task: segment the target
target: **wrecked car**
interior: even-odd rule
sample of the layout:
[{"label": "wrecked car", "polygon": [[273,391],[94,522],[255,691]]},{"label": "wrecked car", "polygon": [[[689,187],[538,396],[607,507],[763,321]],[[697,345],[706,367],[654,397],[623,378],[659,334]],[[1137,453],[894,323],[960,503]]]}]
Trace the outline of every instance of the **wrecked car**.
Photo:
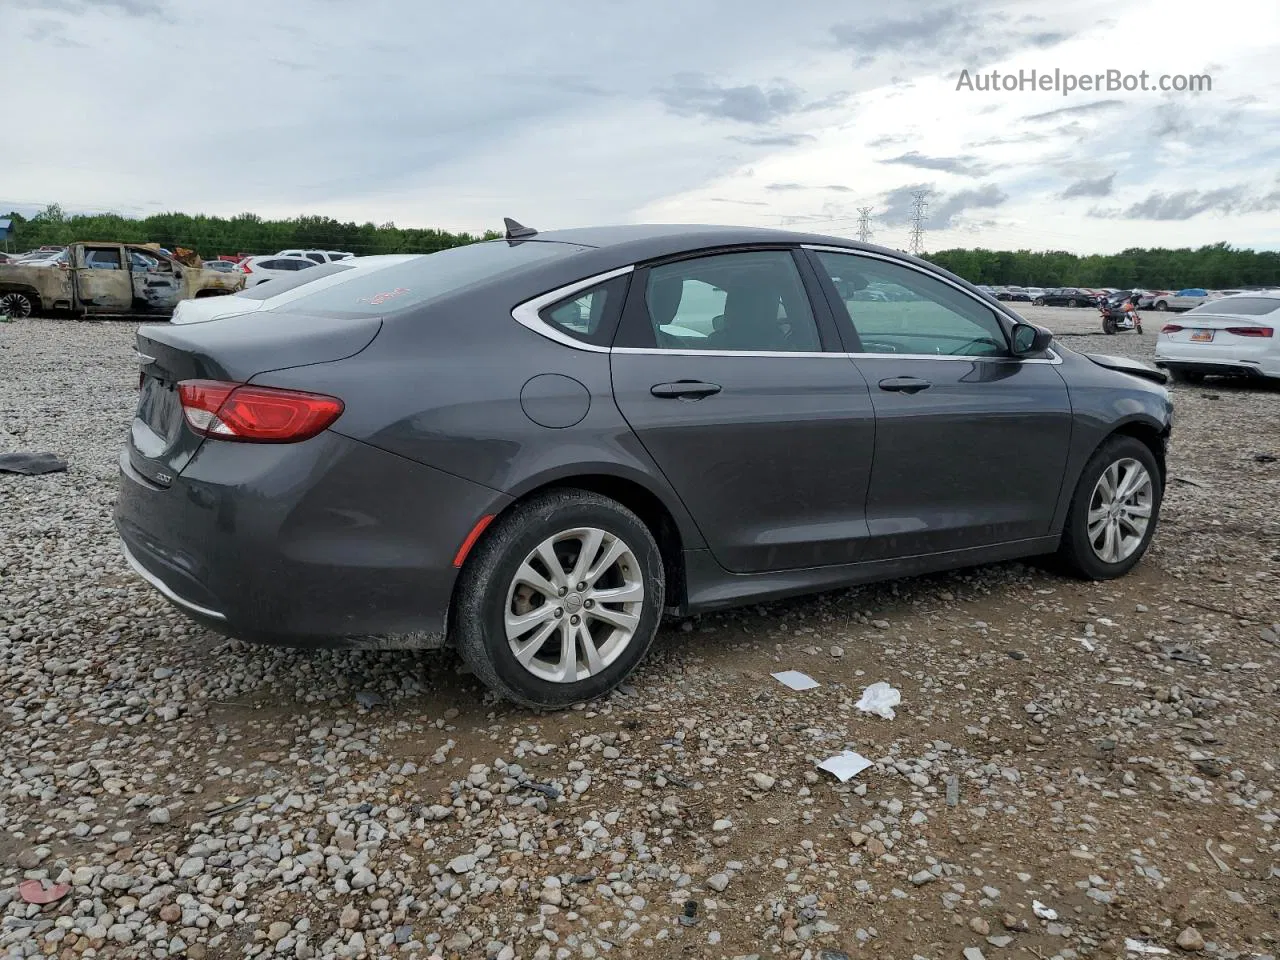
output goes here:
[{"label": "wrecked car", "polygon": [[180,300],[234,293],[243,287],[244,277],[205,269],[193,255],[194,265],[153,245],[81,242],[70,245],[56,265],[40,267],[17,263],[0,264],[0,313],[21,318],[44,312],[67,312],[82,316],[145,314],[169,315]]}]

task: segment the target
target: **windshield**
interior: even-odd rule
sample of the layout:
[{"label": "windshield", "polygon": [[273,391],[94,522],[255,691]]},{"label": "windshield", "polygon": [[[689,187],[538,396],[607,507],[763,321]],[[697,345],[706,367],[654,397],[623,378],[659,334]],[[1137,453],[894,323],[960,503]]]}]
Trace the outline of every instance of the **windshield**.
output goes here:
[{"label": "windshield", "polygon": [[586,248],[575,244],[541,241],[511,242],[501,240],[474,243],[420,256],[385,269],[354,275],[349,281],[334,283],[311,294],[305,294],[278,308],[281,312],[362,317],[397,313],[462,289],[467,286],[544,261],[567,257]]}]

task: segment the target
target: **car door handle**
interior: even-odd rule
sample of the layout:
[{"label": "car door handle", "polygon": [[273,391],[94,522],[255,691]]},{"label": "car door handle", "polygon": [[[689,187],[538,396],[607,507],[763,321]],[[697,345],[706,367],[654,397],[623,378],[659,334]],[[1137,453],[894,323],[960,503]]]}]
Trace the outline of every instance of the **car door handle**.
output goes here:
[{"label": "car door handle", "polygon": [[879,381],[879,388],[886,391],[914,394],[927,389],[932,386],[930,381],[912,377],[897,377]]},{"label": "car door handle", "polygon": [[719,393],[722,389],[720,385],[712,383],[691,380],[657,384],[651,387],[650,393],[655,397],[660,398],[695,400]]}]

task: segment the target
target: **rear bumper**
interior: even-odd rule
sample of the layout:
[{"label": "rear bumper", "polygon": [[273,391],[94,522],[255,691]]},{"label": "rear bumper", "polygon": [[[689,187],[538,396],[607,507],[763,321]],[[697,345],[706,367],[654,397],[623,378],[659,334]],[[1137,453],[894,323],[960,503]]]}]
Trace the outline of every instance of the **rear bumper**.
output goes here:
[{"label": "rear bumper", "polygon": [[216,632],[251,642],[320,647],[429,648],[445,644],[447,614],[457,573],[451,561],[479,516],[497,512],[509,501],[494,491],[328,431],[302,444],[274,445],[206,442],[170,488],[157,487],[134,469],[123,451],[115,521],[130,567],[189,617]]},{"label": "rear bumper", "polygon": [[1268,375],[1259,365],[1251,363],[1204,359],[1184,359],[1158,356],[1153,360],[1156,366],[1173,371],[1182,371],[1210,375],[1254,378],[1261,379]]}]

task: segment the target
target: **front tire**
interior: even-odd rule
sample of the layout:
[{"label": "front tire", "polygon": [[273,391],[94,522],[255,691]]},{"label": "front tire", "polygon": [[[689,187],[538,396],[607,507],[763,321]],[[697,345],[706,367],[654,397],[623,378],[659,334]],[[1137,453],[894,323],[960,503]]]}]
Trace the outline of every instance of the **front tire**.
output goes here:
[{"label": "front tire", "polygon": [[1043,298],[1036,298],[1033,303],[1038,306],[1044,306],[1045,302]]},{"label": "front tire", "polygon": [[1104,334],[1113,335],[1117,333],[1117,323],[1112,317],[1104,317],[1102,324]]},{"label": "front tire", "polygon": [[585,490],[567,489],[545,493],[516,506],[496,520],[468,558],[459,582],[452,616],[455,642],[464,661],[489,688],[524,707],[556,708],[599,697],[616,687],[643,658],[658,628],[665,600],[665,580],[661,554],[650,530],[634,513],[609,498]]},{"label": "front tire", "polygon": [[1144,443],[1130,436],[1114,436],[1102,444],[1087,463],[1077,483],[1067,518],[1058,557],[1068,571],[1084,579],[1110,580],[1128,573],[1144,556],[1157,526],[1163,492],[1161,476],[1155,456]]},{"label": "front tire", "polygon": [[16,319],[24,319],[33,315],[36,311],[36,304],[29,295],[16,291],[0,294],[0,312]]}]

